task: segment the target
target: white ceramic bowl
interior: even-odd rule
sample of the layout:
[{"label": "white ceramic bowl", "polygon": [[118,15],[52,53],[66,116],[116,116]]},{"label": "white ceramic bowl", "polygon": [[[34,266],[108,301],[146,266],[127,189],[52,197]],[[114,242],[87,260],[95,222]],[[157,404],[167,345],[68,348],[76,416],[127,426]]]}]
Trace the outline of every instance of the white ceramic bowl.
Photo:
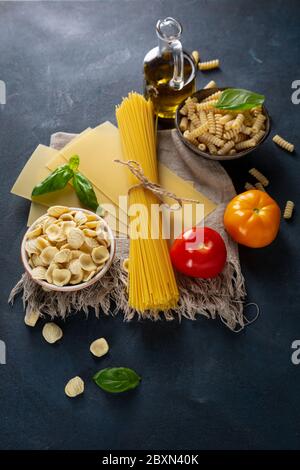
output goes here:
[{"label": "white ceramic bowl", "polygon": [[[69,285],[60,287],[49,283],[43,280],[33,279],[36,283],[42,286],[45,290],[49,290],[61,292],[72,292],[80,290],[89,287],[103,277],[105,273],[109,270],[114,258],[116,249],[116,242],[115,238],[111,229],[105,220],[96,214],[96,217],[104,223],[110,239],[111,243],[109,248],[110,256],[108,260],[100,271],[91,279],[89,281],[74,285]],[[25,249],[25,245],[28,232],[32,231],[40,222],[44,215],[34,222],[28,229],[23,238],[21,246],[21,256],[22,262],[27,273],[32,277],[31,273],[32,269],[28,262],[28,256]],[[79,208],[75,208],[71,207],[70,210],[76,210],[84,212],[90,214],[95,215],[95,213],[85,209]]]}]

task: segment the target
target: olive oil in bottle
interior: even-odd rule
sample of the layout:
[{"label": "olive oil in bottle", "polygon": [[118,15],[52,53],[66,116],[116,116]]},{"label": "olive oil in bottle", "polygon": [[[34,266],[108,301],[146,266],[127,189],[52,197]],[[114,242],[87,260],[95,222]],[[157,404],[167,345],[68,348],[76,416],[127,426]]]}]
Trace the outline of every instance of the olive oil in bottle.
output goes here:
[{"label": "olive oil in bottle", "polygon": [[182,46],[179,40],[182,31],[181,26],[177,21],[172,18],[167,18],[164,20],[159,20],[156,27],[157,34],[159,41],[158,46],[147,53],[144,60],[144,93],[146,98],[150,98],[153,103],[155,112],[158,117],[165,119],[173,119],[178,105],[195,91],[196,64],[190,55],[182,50]]}]

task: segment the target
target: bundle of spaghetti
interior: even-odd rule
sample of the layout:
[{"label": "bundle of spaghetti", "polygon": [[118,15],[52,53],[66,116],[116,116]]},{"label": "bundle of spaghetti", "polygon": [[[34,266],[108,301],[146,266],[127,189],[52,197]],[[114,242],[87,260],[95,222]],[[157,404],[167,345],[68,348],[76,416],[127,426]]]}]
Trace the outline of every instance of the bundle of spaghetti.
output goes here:
[{"label": "bundle of spaghetti", "polygon": [[[176,306],[179,298],[179,294],[174,273],[170,259],[167,241],[162,236],[161,211],[159,216],[158,237],[151,238],[151,206],[159,203],[156,196],[149,190],[141,186],[133,187],[140,183],[134,175],[128,171],[128,175],[130,188],[129,193],[129,208],[136,204],[142,205],[144,209],[138,215],[140,232],[144,233],[139,237],[134,231],[135,226],[134,221],[136,214],[129,216],[129,235],[130,239],[129,260],[128,302],[130,307],[138,311],[142,314],[147,310],[167,310]],[[153,107],[150,101],[146,101],[141,95],[131,92],[116,109],[116,115],[120,134],[124,160],[134,160],[140,165],[146,177],[153,183],[158,183],[158,174],[156,152],[156,140]]]}]

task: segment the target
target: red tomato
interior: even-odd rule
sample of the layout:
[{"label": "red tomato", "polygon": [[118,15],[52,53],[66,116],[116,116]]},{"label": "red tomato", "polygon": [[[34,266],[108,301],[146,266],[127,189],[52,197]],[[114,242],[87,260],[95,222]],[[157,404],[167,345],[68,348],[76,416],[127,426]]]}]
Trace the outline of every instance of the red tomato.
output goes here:
[{"label": "red tomato", "polygon": [[175,240],[171,248],[170,253],[173,266],[180,272],[188,276],[200,278],[211,278],[215,277],[223,270],[227,256],[227,252],[225,244],[218,232],[208,227],[194,227],[187,231],[179,238]]}]

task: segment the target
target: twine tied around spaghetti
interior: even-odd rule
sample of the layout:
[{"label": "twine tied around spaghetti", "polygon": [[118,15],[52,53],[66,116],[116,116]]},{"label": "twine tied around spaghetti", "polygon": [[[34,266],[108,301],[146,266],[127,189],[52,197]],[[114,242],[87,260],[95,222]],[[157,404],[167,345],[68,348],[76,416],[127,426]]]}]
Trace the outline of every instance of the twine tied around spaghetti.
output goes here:
[{"label": "twine tied around spaghetti", "polygon": [[131,172],[140,182],[140,183],[133,185],[129,188],[128,193],[133,189],[138,187],[142,187],[150,191],[157,196],[160,201],[163,202],[166,207],[170,209],[175,209],[164,203],[163,198],[166,197],[175,200],[181,208],[184,202],[199,203],[199,201],[191,198],[180,197],[173,193],[165,189],[160,185],[151,181],[146,177],[140,164],[140,163],[134,160],[123,161],[115,158],[114,162],[121,164],[127,167]]}]

